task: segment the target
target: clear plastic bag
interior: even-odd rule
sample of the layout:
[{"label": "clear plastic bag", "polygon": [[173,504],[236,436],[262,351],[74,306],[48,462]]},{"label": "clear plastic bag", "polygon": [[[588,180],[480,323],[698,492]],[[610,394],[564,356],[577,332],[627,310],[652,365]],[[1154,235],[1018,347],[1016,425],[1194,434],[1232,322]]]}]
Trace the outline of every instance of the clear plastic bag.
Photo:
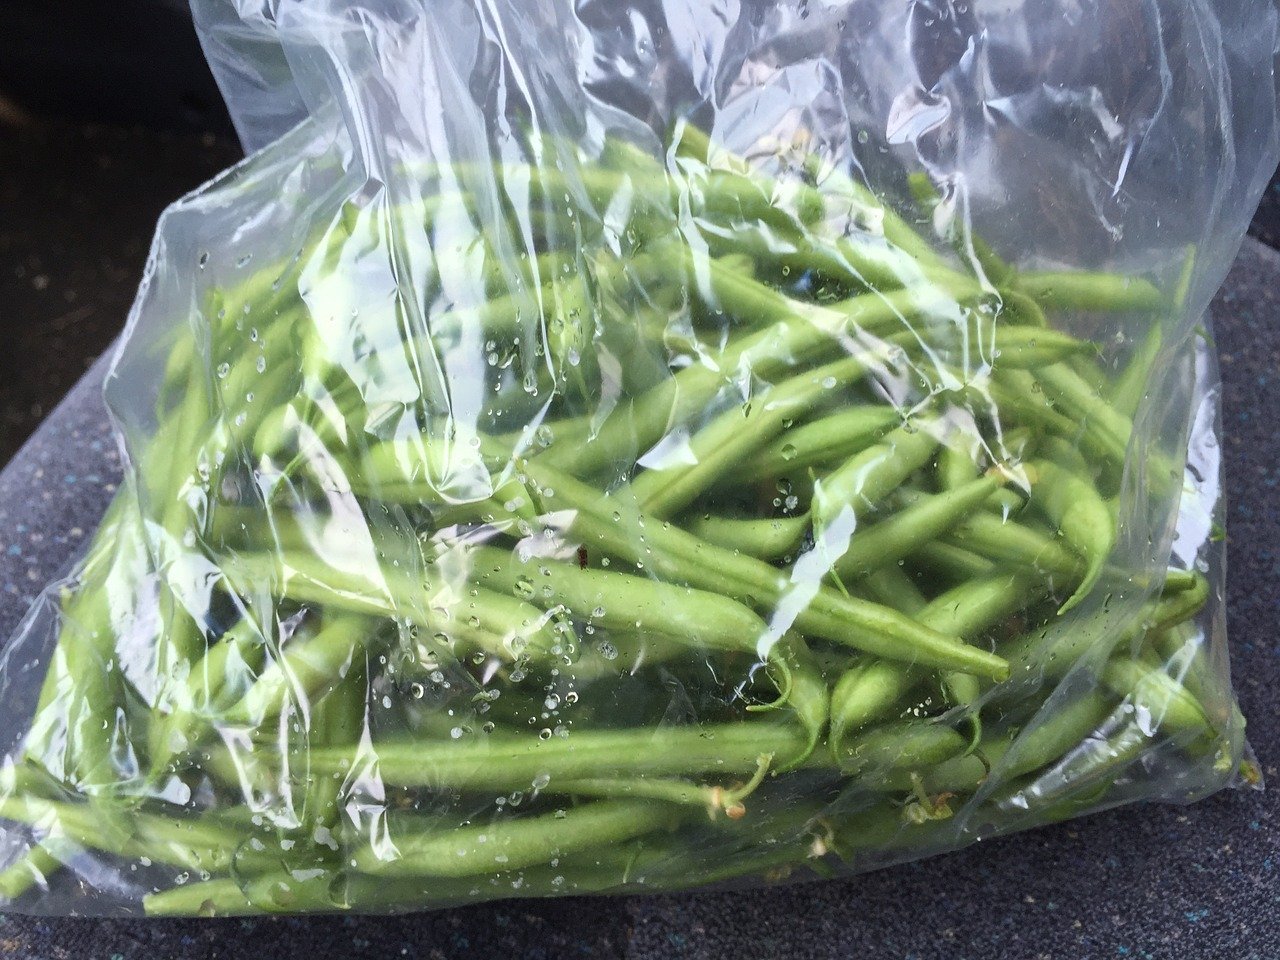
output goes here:
[{"label": "clear plastic bag", "polygon": [[495,898],[780,881],[874,868],[1133,800],[1189,801],[1253,774],[1228,676],[1223,622],[1216,369],[1202,318],[1277,157],[1275,8],[1268,2],[916,3],[292,0],[256,5],[205,2],[196,17],[240,128],[260,152],[167,211],[106,390],[131,471],[84,560],[36,606],[6,652],[1,675],[0,890],[19,911],[164,914],[408,910]]}]

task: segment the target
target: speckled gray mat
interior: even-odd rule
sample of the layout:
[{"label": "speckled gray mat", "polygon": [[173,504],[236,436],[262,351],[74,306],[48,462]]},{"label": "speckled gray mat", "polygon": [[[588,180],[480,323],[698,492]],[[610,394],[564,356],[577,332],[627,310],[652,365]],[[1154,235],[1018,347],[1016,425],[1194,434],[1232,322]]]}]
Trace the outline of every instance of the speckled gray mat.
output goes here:
[{"label": "speckled gray mat", "polygon": [[[1065,960],[1275,960],[1280,957],[1280,795],[1273,791],[1224,793],[1192,807],[1138,806],[980,845],[967,851],[855,878],[778,890],[705,895],[515,902],[405,917],[190,921],[103,921],[0,918],[0,956],[23,960],[187,960],[191,958],[294,960],[423,958],[429,960],[604,958],[623,960]],[[1280,642],[1275,631],[1280,596],[1280,255],[1248,240],[1214,311],[1225,383],[1225,434],[1230,503],[1229,619],[1236,683],[1255,747],[1268,777],[1280,786]],[[92,374],[0,478],[0,636],[7,636],[33,595],[91,530],[119,470]]]}]

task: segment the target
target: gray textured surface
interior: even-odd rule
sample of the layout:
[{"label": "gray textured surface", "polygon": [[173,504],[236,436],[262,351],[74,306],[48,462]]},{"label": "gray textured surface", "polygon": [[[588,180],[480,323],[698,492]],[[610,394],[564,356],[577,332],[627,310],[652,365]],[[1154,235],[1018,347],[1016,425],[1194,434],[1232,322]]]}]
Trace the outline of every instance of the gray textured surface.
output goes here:
[{"label": "gray textured surface", "polygon": [[[616,958],[622,960],[801,958],[888,960],[1096,960],[1127,957],[1148,960],[1273,960],[1279,956],[1280,798],[1274,791],[1224,793],[1192,807],[1139,806],[988,843],[953,855],[850,879],[776,890],[686,896],[510,903],[397,918],[326,918],[267,921],[103,921],[0,918],[0,954],[22,960],[69,958],[345,958]],[[1280,642],[1274,632],[1280,600],[1280,462],[1280,255],[1249,241],[1214,309],[1225,384],[1225,442],[1230,500],[1229,619],[1235,678],[1254,744],[1267,776],[1280,781]],[[117,474],[96,390],[86,382],[0,478],[0,633],[6,633],[42,580],[64,563],[89,528]]]}]

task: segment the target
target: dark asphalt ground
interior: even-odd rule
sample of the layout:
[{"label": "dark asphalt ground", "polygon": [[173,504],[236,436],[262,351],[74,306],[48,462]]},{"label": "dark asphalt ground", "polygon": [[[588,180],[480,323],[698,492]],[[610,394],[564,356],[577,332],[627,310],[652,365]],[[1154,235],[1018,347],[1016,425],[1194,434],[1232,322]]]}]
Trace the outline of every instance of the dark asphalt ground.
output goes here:
[{"label": "dark asphalt ground", "polygon": [[162,134],[150,131],[35,121],[5,123],[0,109],[0,344],[0,465],[7,460],[120,331],[134,296],[157,219],[164,206],[240,158],[237,145],[211,136]]}]

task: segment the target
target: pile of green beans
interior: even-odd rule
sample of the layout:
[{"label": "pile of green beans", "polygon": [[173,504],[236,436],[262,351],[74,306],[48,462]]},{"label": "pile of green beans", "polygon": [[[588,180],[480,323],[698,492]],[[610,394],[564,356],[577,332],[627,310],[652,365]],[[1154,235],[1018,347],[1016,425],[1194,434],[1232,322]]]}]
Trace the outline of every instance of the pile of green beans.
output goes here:
[{"label": "pile of green beans", "polygon": [[[1203,574],[1135,561],[1120,522],[1142,502],[1175,503],[1182,487],[1178,450],[1149,450],[1133,471],[1134,415],[1157,355],[1178,299],[1138,276],[1017,271],[981,241],[951,248],[918,230],[939,198],[916,176],[909,216],[813,157],[783,153],[769,176],[682,124],[659,160],[619,139],[589,158],[568,142],[539,141],[539,163],[405,167],[378,195],[316,217],[299,252],[200,275],[207,284],[171,343],[126,345],[162,366],[148,442],[61,602],[60,627],[27,734],[0,773],[0,813],[31,845],[0,877],[0,896],[21,904],[87,858],[119,864],[148,914],[406,910],[500,897],[687,887],[871,868],[1142,795],[1192,795],[1235,774],[1244,724],[1209,654],[1200,615],[1211,593]],[[1097,316],[1158,332],[1135,346],[1102,349],[1069,333],[1075,319]]]}]

